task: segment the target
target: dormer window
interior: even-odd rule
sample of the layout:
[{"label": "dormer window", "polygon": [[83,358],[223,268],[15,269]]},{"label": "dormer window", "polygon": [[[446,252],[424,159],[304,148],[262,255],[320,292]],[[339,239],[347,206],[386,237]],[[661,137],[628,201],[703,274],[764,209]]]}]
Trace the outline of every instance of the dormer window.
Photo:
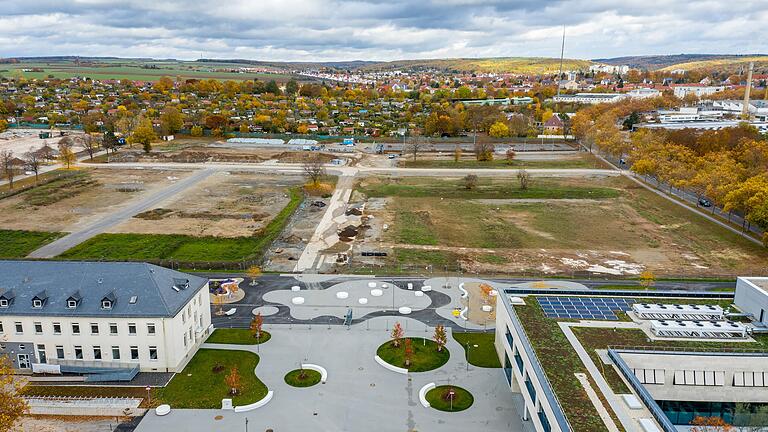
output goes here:
[{"label": "dormer window", "polygon": [[32,303],[34,308],[42,308],[43,303],[42,300],[38,299],[33,299]]},{"label": "dormer window", "polygon": [[67,308],[71,309],[75,309],[77,306],[77,301],[75,300],[68,300],[67,303]]},{"label": "dormer window", "polygon": [[4,298],[0,298],[0,307],[5,308],[6,308],[9,306],[9,302],[8,300]]},{"label": "dormer window", "polygon": [[102,309],[111,309],[112,307],[112,302],[109,300],[105,299],[103,300],[102,301]]}]

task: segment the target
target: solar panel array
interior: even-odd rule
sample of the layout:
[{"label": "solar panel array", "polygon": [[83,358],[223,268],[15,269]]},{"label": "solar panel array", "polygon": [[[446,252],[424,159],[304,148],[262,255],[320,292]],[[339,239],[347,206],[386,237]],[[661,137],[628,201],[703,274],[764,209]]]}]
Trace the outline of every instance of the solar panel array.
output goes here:
[{"label": "solar panel array", "polygon": [[537,296],[537,299],[547,317],[552,318],[587,319],[610,320],[619,320],[614,311],[626,311],[631,310],[632,304],[636,302],[625,298],[589,297]]}]

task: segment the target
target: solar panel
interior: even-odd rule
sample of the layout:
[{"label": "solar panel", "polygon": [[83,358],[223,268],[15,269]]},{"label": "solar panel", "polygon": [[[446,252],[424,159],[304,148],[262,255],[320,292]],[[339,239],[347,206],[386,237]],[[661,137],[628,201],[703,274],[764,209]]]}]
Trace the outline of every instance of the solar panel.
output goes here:
[{"label": "solar panel", "polygon": [[634,302],[630,300],[622,298],[580,297],[539,296],[537,299],[545,315],[550,318],[588,319],[611,320],[619,320],[614,312],[615,310],[625,311],[630,310],[631,306]]}]

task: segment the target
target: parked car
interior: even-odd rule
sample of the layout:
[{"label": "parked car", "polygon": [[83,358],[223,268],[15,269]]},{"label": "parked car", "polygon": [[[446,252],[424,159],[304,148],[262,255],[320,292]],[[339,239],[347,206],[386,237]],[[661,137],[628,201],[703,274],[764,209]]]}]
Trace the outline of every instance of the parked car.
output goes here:
[{"label": "parked car", "polygon": [[701,198],[698,200],[698,204],[703,207],[710,207],[712,206],[712,202],[705,198]]}]

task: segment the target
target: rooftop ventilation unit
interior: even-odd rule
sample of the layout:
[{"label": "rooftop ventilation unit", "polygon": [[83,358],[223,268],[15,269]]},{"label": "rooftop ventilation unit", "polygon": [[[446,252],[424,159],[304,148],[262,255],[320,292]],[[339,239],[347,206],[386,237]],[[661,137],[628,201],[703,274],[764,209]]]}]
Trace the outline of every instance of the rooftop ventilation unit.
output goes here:
[{"label": "rooftop ventilation unit", "polygon": [[721,306],[713,305],[669,304],[656,304],[636,303],[632,305],[632,310],[638,318],[649,320],[683,320],[696,321],[700,320],[707,321],[721,321],[725,320],[724,312]]},{"label": "rooftop ventilation unit", "polygon": [[651,320],[651,332],[658,337],[685,338],[712,339],[746,338],[748,335],[747,327],[742,324],[730,321],[694,321],[672,320]]}]

